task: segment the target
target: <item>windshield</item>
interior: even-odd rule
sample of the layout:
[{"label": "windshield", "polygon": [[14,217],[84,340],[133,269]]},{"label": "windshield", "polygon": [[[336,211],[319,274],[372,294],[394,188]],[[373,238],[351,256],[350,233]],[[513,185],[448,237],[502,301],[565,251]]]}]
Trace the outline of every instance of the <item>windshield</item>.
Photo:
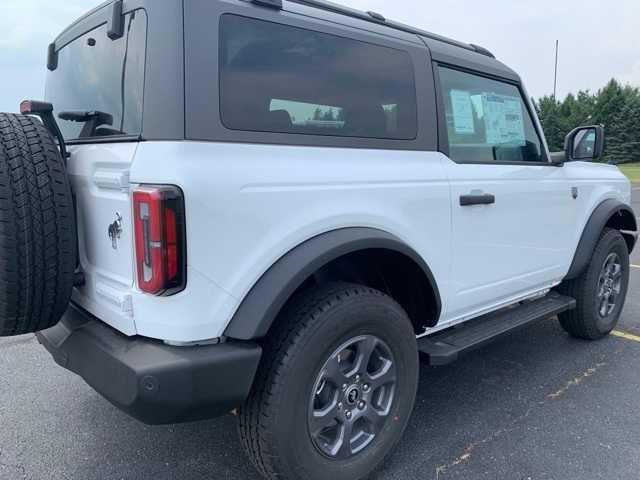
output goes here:
[{"label": "windshield", "polygon": [[142,128],[142,118],[147,19],[144,10],[137,10],[125,15],[124,34],[121,38],[112,41],[107,35],[108,24],[102,25],[74,40],[58,52],[58,68],[48,73],[45,96],[46,100],[53,104],[57,121],[66,140],[100,137],[140,135]]}]

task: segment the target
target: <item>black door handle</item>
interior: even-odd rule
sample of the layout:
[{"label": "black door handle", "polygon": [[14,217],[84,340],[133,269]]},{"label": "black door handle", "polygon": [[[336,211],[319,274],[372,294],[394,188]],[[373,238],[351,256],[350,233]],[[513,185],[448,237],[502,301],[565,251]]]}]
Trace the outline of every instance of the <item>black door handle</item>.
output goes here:
[{"label": "black door handle", "polygon": [[485,205],[495,204],[495,196],[492,194],[470,194],[466,195],[460,195],[460,206]]}]

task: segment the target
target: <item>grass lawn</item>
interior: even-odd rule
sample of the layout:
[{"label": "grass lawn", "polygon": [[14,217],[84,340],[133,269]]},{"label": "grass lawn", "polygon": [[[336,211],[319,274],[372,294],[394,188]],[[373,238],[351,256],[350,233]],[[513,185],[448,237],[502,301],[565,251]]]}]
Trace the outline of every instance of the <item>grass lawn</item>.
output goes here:
[{"label": "grass lawn", "polygon": [[633,182],[640,182],[640,163],[631,163],[629,164],[625,164],[619,165],[620,170]]}]

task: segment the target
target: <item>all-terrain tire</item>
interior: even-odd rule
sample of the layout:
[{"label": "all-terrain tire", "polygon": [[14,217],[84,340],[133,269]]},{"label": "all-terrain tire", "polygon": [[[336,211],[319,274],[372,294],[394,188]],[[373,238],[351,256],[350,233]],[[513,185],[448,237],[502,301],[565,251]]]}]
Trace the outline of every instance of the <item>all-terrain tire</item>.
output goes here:
[{"label": "all-terrain tire", "polygon": [[51,327],[57,323],[66,309],[70,299],[76,262],[76,229],[70,185],[61,155],[51,136],[41,122],[30,116],[0,113],[0,336],[18,335],[37,331]]},{"label": "all-terrain tire", "polygon": [[[356,480],[365,477],[378,467],[400,439],[409,419],[416,397],[419,363],[414,330],[404,310],[392,299],[383,293],[364,286],[341,283],[334,283],[304,291],[286,307],[263,342],[264,353],[251,394],[239,413],[239,432],[241,440],[254,466],[268,479],[293,480]],[[312,438],[308,425],[309,405],[324,369],[323,364],[332,353],[353,338],[367,338],[372,335],[383,341],[388,347],[395,364],[396,388],[387,419],[376,437],[362,450],[345,458],[330,458],[320,451]],[[364,391],[373,388],[365,384]]]},{"label": "all-terrain tire", "polygon": [[[579,277],[566,281],[558,287],[559,292],[576,299],[577,304],[575,309],[559,314],[559,321],[564,330],[574,337],[589,340],[595,340],[607,336],[616,326],[622,311],[628,287],[630,270],[628,247],[621,233],[617,230],[606,228],[602,233],[586,269]],[[619,261],[621,269],[619,273],[620,277],[619,291],[616,304],[607,315],[601,315],[600,310],[602,303],[599,297],[599,289],[602,288],[601,281],[602,273],[606,260],[614,254]]]}]

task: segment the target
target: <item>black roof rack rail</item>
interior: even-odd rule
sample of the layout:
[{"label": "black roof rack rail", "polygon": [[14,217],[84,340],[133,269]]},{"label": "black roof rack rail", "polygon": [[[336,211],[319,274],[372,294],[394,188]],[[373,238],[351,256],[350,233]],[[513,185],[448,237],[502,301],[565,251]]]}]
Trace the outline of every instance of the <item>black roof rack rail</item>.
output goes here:
[{"label": "black roof rack rail", "polygon": [[[106,0],[92,9],[85,13],[70,24],[57,36],[54,42],[57,44],[58,39],[64,35],[64,34],[72,29],[79,23],[86,18],[98,11],[113,3],[116,0]],[[60,48],[57,46],[56,44],[56,48]]]},{"label": "black roof rack rail", "polygon": [[326,0],[288,0],[289,2],[308,6],[374,23],[385,25],[391,28],[409,33],[418,35],[469,50],[495,59],[495,56],[488,50],[479,46],[458,41],[397,22],[385,19],[381,14],[374,12],[364,12],[337,4]]},{"label": "black roof rack rail", "polygon": [[474,44],[470,44],[476,52],[488,56],[488,57],[495,58],[495,57],[492,52],[491,52],[487,49],[481,46]]}]

